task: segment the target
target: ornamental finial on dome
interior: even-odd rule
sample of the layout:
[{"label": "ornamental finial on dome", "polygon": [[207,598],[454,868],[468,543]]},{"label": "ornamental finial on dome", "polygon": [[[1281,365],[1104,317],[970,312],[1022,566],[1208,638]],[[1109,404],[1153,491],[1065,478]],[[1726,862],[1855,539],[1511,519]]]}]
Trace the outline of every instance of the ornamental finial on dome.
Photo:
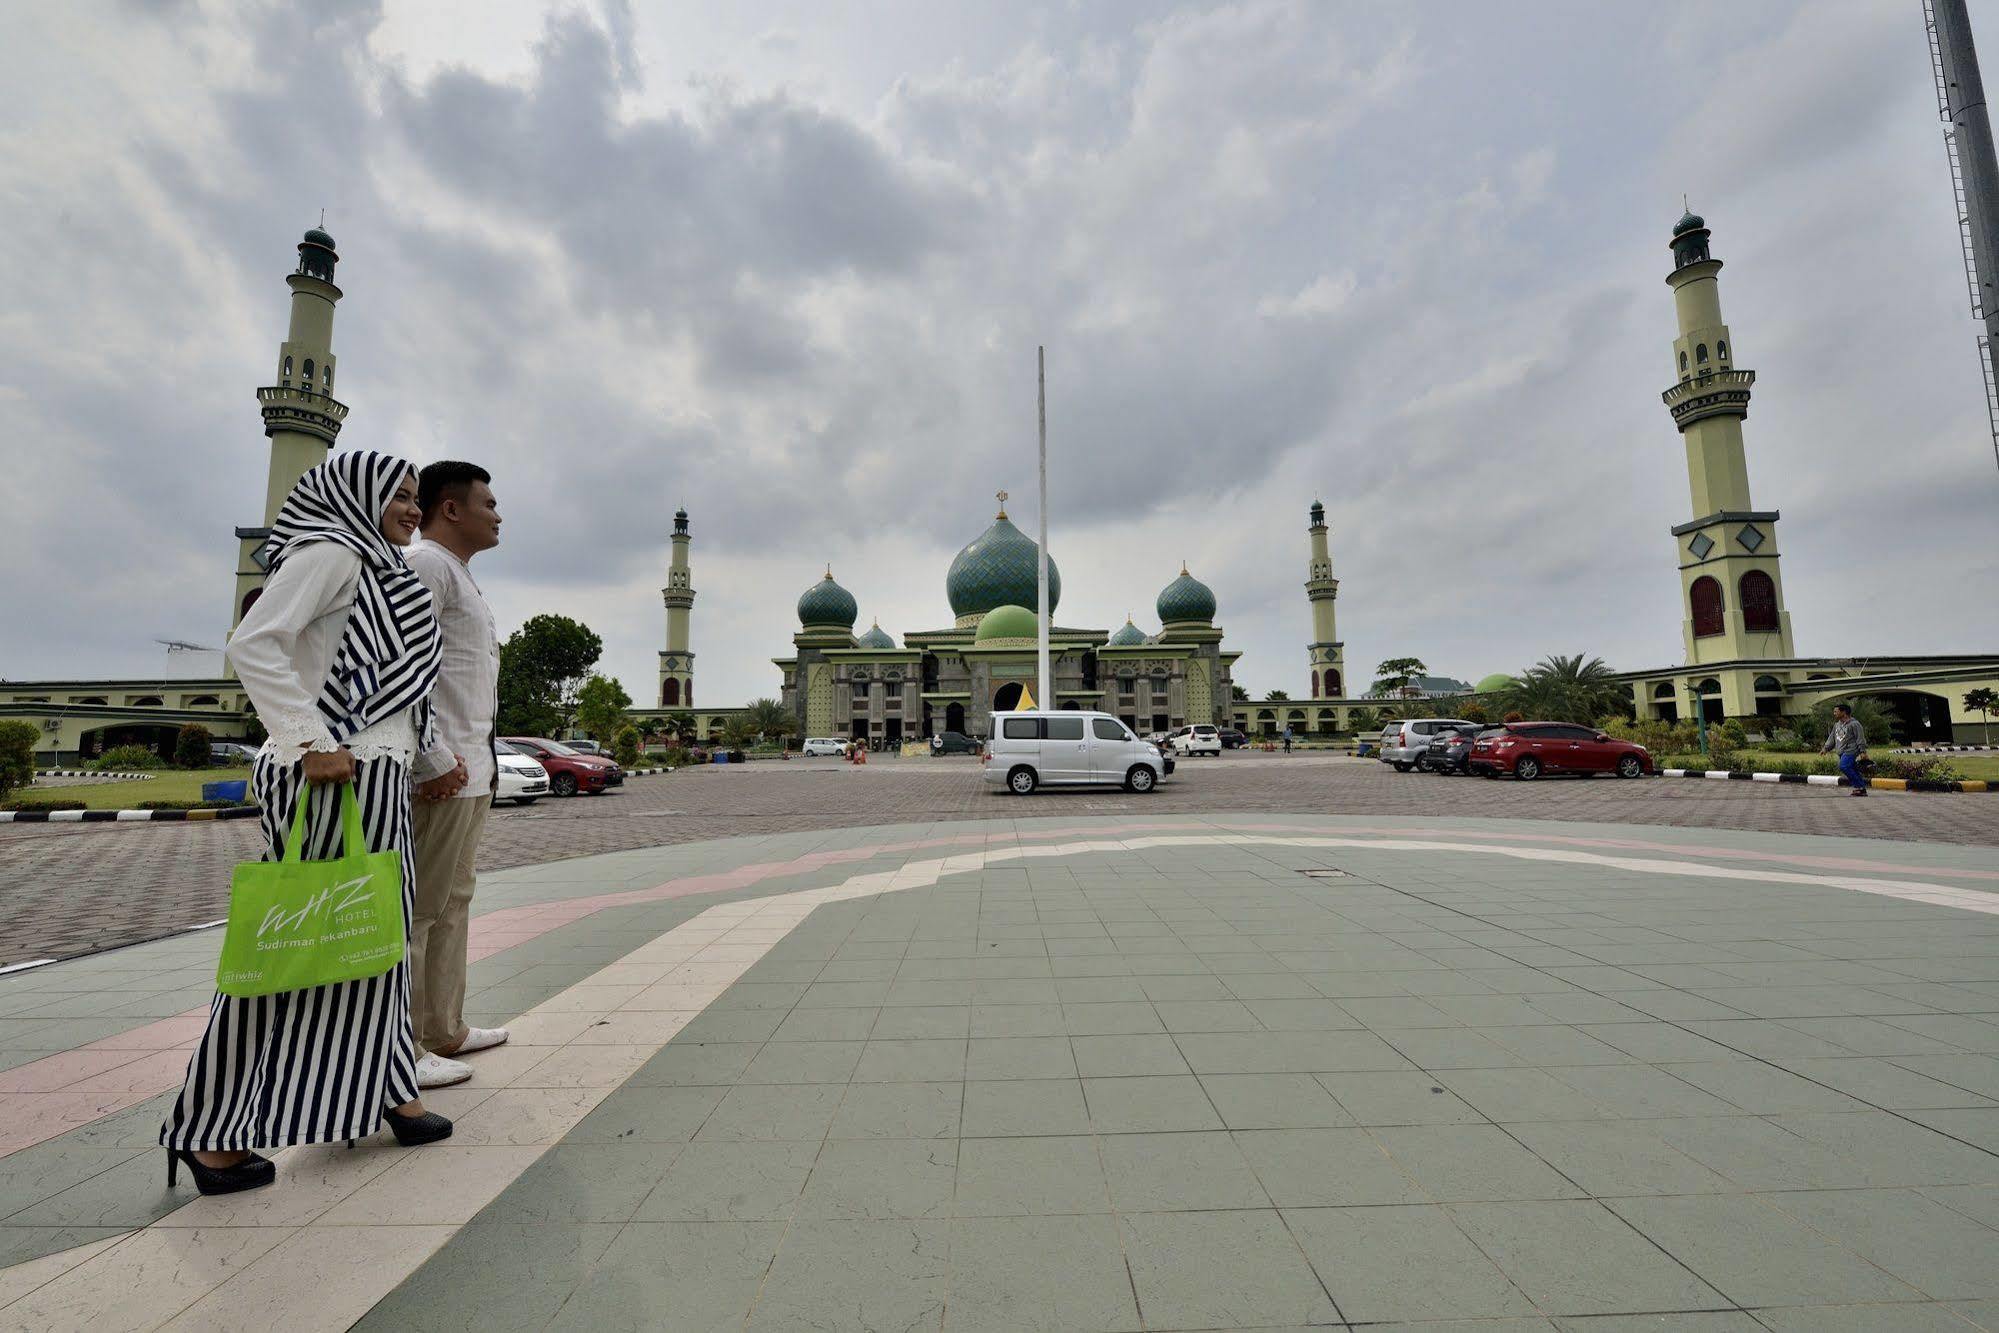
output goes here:
[{"label": "ornamental finial on dome", "polygon": [[1006,490],[1002,489],[996,492],[998,506],[997,519],[1004,519],[1008,517],[1004,507],[1009,495]]}]

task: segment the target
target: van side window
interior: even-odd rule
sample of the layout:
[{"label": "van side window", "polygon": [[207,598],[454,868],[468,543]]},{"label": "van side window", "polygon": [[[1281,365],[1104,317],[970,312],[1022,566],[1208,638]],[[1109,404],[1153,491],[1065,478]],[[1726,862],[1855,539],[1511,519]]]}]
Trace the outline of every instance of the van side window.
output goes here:
[{"label": "van side window", "polygon": [[1041,735],[1041,719],[1031,718],[1006,718],[1003,722],[1003,737],[1012,740],[1039,739]]},{"label": "van side window", "polygon": [[1079,741],[1084,739],[1084,720],[1080,717],[1068,717],[1056,716],[1043,719],[1045,730],[1043,734],[1046,739]]},{"label": "van side window", "polygon": [[1125,741],[1132,738],[1122,725],[1114,719],[1104,717],[1092,718],[1092,727],[1095,738],[1108,741]]}]

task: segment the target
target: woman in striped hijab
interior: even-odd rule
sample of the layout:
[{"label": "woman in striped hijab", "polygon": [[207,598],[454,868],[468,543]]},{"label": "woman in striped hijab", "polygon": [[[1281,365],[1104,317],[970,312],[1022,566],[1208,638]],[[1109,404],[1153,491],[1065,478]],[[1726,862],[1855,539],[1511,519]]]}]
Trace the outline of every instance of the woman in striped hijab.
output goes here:
[{"label": "woman in striped hijab", "polygon": [[[396,850],[402,854],[405,932],[413,893],[408,766],[430,730],[430,697],[440,661],[440,638],[428,591],[402,557],[418,526],[415,473],[407,461],[383,454],[350,450],[307,471],[287,498],[260,553],[269,577],[231,638],[227,654],[269,735],[255,761],[253,780],[270,860],[281,859],[301,784],[311,785],[304,855],[325,860],[341,842],[338,784],[355,783],[369,851]],[[271,1183],[275,1167],[254,1149],[359,1138],[387,1123],[405,1146],[448,1137],[451,1122],[422,1108],[414,1073],[407,962],[375,977],[246,999],[216,994],[205,1036],[192,1054],[182,1092],[159,1137],[169,1151],[169,1186],[184,1162],[202,1193],[226,1193]]]}]

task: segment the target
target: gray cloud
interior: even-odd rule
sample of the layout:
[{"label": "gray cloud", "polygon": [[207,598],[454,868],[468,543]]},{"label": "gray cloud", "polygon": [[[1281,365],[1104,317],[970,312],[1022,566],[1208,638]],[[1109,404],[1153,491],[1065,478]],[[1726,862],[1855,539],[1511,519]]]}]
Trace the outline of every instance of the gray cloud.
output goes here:
[{"label": "gray cloud", "polygon": [[353,443],[488,461],[499,477],[509,541],[481,565],[503,621],[550,609],[587,610],[633,694],[648,693],[668,514],[693,509],[704,700],[771,693],[796,594],[829,558],[869,615],[897,633],[945,621],[940,579],[953,550],[984,527],[992,490],[1032,488],[1033,348],[1047,343],[1064,621],[1110,626],[1148,608],[1183,556],[1213,586],[1254,688],[1303,688],[1305,505],[1330,505],[1351,676],[1404,651],[1468,677],[1558,651],[1599,651],[1625,667],[1676,661],[1681,643],[1669,527],[1689,515],[1680,444],[1659,404],[1673,331],[1664,240],[1684,189],[1713,224],[1739,354],[1761,374],[1748,433],[1757,502],[1783,510],[1787,592],[1803,651],[1951,651],[1993,642],[1984,531],[1994,484],[1919,21],[1879,5],[1429,8],[1393,18],[1301,4],[1061,9],[904,18],[909,49],[951,52],[899,66],[848,12],[775,7],[717,64],[677,64],[674,19],[621,4],[541,18],[522,73],[379,50],[380,8],[360,1],[312,8],[139,6],[123,24],[68,6],[26,12],[18,121],[0,177],[19,222],[2,235],[0,559],[36,575],[0,589],[7,676],[158,669],[153,634],[217,641],[226,627],[232,525],[258,517],[265,459],[250,392],[271,373],[294,237],[325,208],[344,255],[336,347]]}]

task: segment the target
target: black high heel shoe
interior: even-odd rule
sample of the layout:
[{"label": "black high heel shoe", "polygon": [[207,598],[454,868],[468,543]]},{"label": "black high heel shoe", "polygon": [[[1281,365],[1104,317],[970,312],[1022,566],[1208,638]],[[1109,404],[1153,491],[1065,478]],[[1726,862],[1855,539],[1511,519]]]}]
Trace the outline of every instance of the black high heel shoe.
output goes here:
[{"label": "black high heel shoe", "polygon": [[426,1145],[450,1137],[453,1130],[452,1121],[434,1112],[427,1111],[420,1115],[405,1116],[392,1111],[385,1112],[385,1118],[399,1145],[406,1147]]},{"label": "black high heel shoe", "polygon": [[275,1167],[272,1161],[253,1153],[235,1165],[218,1168],[204,1165],[189,1151],[169,1149],[168,1188],[173,1188],[177,1182],[177,1168],[184,1161],[199,1192],[204,1195],[228,1194],[262,1187],[271,1184],[275,1178]]}]

